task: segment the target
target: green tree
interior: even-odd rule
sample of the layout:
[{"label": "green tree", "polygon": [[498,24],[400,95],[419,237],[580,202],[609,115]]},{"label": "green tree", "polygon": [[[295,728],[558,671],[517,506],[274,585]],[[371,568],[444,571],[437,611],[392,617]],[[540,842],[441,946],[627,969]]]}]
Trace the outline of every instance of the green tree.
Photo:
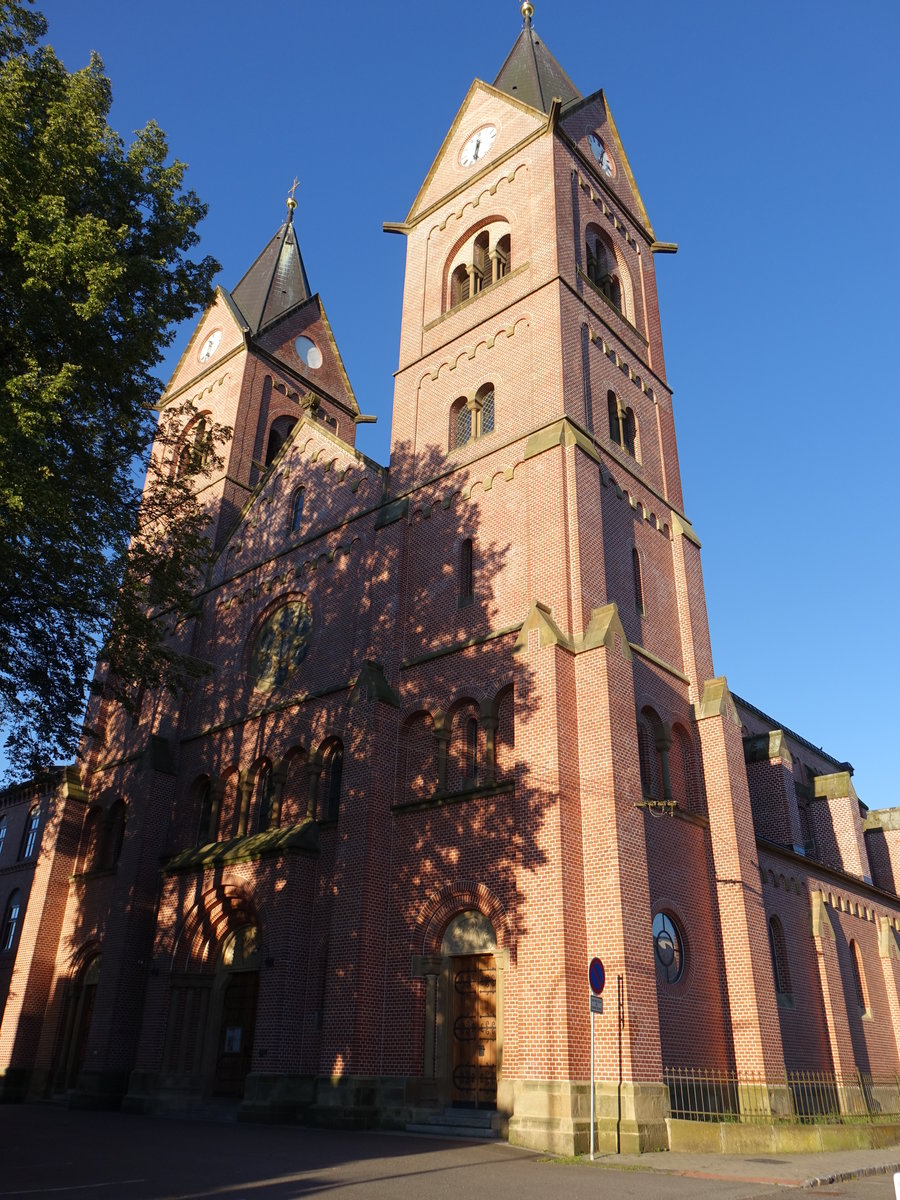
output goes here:
[{"label": "green tree", "polygon": [[159,449],[152,457],[143,504],[138,476],[157,430],[153,404],[161,387],[150,371],[174,337],[174,326],[210,301],[217,263],[209,257],[193,262],[188,256],[206,209],[193,192],[183,189],[184,163],[169,163],[165,134],[151,122],[126,146],[108,124],[112,87],[96,54],[84,69],[70,73],[45,43],[46,21],[22,0],[0,0],[0,726],[14,767],[31,769],[73,752],[95,655],[105,643],[106,685],[127,702],[145,686],[179,687],[201,668],[171,647],[168,622],[152,614],[183,609],[211,553],[190,475],[214,461],[223,430],[207,428],[180,473],[171,469],[175,445],[192,414],[182,409],[160,422]]}]

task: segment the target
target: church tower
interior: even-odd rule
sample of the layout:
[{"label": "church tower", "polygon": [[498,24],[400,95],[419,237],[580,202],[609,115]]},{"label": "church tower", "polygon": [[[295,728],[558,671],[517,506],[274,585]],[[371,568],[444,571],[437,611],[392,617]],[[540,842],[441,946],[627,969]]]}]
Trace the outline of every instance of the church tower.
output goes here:
[{"label": "church tower", "polygon": [[[522,32],[492,84],[474,81],[404,222],[385,226],[407,238],[406,278],[393,418],[390,488],[410,506],[400,644],[376,648],[399,681],[404,708],[435,712],[439,689],[452,705],[441,717],[450,762],[472,716],[459,694],[478,696],[489,783],[504,753],[515,762],[515,792],[505,809],[494,797],[461,840],[459,875],[487,878],[480,861],[496,853],[496,823],[509,821],[515,838],[490,873],[501,890],[504,868],[516,877],[503,899],[505,918],[515,930],[515,970],[503,971],[503,1048],[498,1097],[515,1141],[564,1149],[587,1145],[588,960],[601,955],[610,981],[595,1066],[600,1080],[601,1145],[637,1150],[665,1145],[663,1068],[696,1060],[690,1049],[697,1023],[704,1025],[714,1065],[783,1076],[783,1059],[761,902],[739,722],[724,679],[714,678],[697,537],[684,510],[672,402],[666,377],[653,256],[676,248],[657,241],[605,94],[582,96],[534,29],[532,4],[524,3]],[[514,696],[513,748],[501,745],[504,716],[490,700],[508,686]],[[724,956],[721,937],[744,950],[742,973]],[[401,754],[420,737],[413,720],[401,733]],[[695,950],[685,973],[687,937]]]}]

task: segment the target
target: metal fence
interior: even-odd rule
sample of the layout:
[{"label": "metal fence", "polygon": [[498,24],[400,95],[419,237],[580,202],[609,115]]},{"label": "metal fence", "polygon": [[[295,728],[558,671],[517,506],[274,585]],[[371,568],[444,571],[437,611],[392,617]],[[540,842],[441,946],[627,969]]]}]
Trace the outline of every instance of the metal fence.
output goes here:
[{"label": "metal fence", "polygon": [[663,1077],[668,1089],[670,1114],[673,1118],[712,1122],[842,1123],[900,1119],[900,1075],[876,1077],[860,1071],[850,1078],[839,1078],[832,1072],[790,1071],[779,1081],[754,1073],[695,1069],[665,1069]]}]

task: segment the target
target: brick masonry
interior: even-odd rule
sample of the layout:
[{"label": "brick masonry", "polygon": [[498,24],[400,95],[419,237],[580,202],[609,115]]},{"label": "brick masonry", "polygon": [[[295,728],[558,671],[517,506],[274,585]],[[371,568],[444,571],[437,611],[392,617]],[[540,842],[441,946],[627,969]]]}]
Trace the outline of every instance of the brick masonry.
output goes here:
[{"label": "brick masonry", "polygon": [[[649,225],[602,94],[550,117],[476,81],[406,221],[407,261],[389,472],[354,449],[358,407],[317,294],[254,333],[224,289],[200,322],[162,401],[186,399],[232,431],[221,470],[198,480],[221,555],[177,641],[214,668],[186,697],[146,696],[138,721],[94,698],[78,768],[43,790],[16,789],[1,797],[0,895],[10,945],[0,951],[0,1078],[7,1097],[68,1094],[74,1104],[179,1109],[231,1094],[249,1116],[398,1125],[426,1107],[480,1097],[519,1142],[565,1149],[585,1148],[589,1046],[587,960],[600,953],[609,979],[594,1064],[603,1088],[626,1087],[625,1127],[639,1149],[664,1144],[664,1067],[738,1069],[783,1082],[786,1069],[892,1072],[898,1069],[900,821],[863,810],[847,767],[731,694],[713,669],[698,541],[683,508],[671,392],[666,382]],[[490,1011],[468,1049],[451,1023],[459,980],[454,920],[468,911],[485,919],[464,947],[491,970]],[[449,309],[449,264],[483,227],[510,231],[508,273]],[[494,392],[494,429],[455,445],[454,404],[478,405],[488,384]],[[587,278],[586,243],[599,233],[618,278],[621,308]],[[680,931],[681,975],[667,980],[651,932],[661,913]],[[464,168],[459,148],[487,122],[499,131],[485,160]],[[776,987],[769,947],[772,918],[783,934],[790,986]],[[611,180],[596,170],[587,139],[599,131],[619,169]],[[610,425],[611,404],[636,422],[634,454]],[[479,1038],[496,1050],[496,1075],[480,1075]],[[24,855],[25,824],[38,805],[40,841]],[[297,356],[301,336],[318,348],[318,366]],[[269,462],[272,430],[294,425]],[[218,330],[216,351],[203,363],[197,351]],[[10,935],[9,899],[21,904]],[[471,582],[461,576],[471,542]]]}]

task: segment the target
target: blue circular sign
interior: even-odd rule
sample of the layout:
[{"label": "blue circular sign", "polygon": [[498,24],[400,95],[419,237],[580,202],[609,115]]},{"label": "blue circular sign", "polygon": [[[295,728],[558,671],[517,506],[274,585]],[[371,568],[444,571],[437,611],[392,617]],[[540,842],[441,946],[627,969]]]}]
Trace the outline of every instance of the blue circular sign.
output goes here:
[{"label": "blue circular sign", "polygon": [[589,981],[592,992],[597,995],[601,994],[605,985],[605,970],[601,960],[595,956],[590,962],[589,971]]}]

